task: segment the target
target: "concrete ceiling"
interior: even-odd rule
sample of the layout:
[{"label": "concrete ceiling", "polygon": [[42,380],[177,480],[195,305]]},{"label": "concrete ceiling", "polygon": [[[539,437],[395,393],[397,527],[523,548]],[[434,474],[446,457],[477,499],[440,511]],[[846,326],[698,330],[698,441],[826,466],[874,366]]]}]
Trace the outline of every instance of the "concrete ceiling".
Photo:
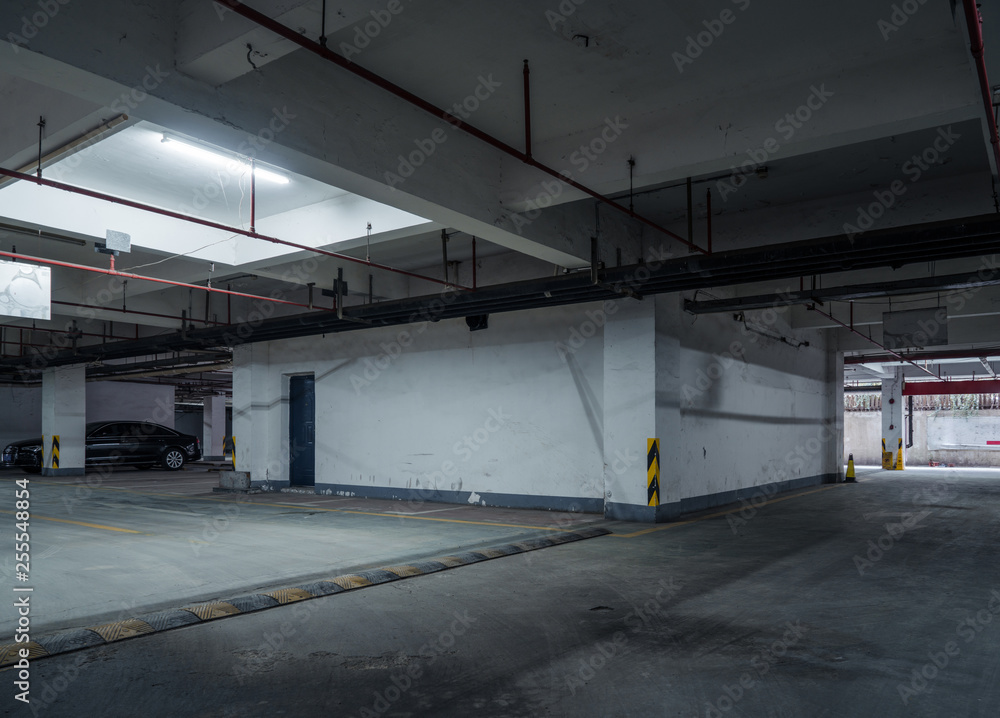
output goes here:
[{"label": "concrete ceiling", "polygon": [[[705,243],[706,188],[712,190],[716,248],[743,247],[839,233],[895,181],[906,188],[878,220],[878,228],[993,212],[991,155],[984,134],[983,110],[962,7],[947,0],[927,0],[911,16],[862,0],[828,4],[748,1],[534,3],[526,0],[489,4],[425,0],[392,14],[358,0],[332,5],[325,27],[330,49],[444,109],[469,100],[469,122],[516,148],[524,147],[523,59],[530,60],[534,158],[628,204],[629,158],[633,158],[636,211],[680,234],[686,234],[684,178],[695,178],[696,244]],[[440,229],[461,232],[449,247],[449,260],[470,263],[466,237],[480,236],[481,282],[551,274],[552,265],[579,267],[589,261],[589,236],[600,235],[602,259],[612,261],[616,248],[631,262],[650,246],[687,253],[678,243],[564,186],[552,193],[546,175],[451,129],[410,180],[389,188],[387,174],[445,124],[208,0],[120,2],[91,7],[66,4],[31,39],[4,43],[0,155],[11,169],[35,157],[38,116],[46,115],[45,150],[60,146],[118,114],[129,114],[131,124],[78,154],[66,182],[245,228],[249,209],[239,182],[169,152],[160,140],[164,132],[233,153],[266,133],[275,115],[295,117],[252,153],[293,180],[288,186],[259,184],[258,217],[268,232],[286,239],[361,256],[368,254],[364,219],[383,206],[385,220],[375,221],[373,259],[400,268],[442,275]],[[228,273],[255,272],[267,289],[302,293],[305,283],[331,286],[332,266],[303,272],[304,253],[261,247],[255,240],[205,236],[171,225],[130,266],[161,262],[148,272],[199,282]],[[29,217],[22,189],[0,188],[0,221],[94,240],[100,221],[120,220],[103,206],[79,226],[50,209],[57,203],[79,219],[88,214],[50,192]],[[260,0],[251,6],[313,40],[321,35],[319,1]],[[987,57],[996,78],[1000,69],[1000,11],[984,6]],[[100,285],[59,272],[58,290],[84,302]],[[425,285],[377,273],[382,297],[427,291]],[[20,34],[20,17],[37,9],[29,0],[12,0],[0,37]],[[70,245],[43,241],[37,250],[45,257],[97,263]],[[186,291],[137,289],[176,313],[189,302]],[[942,132],[956,138],[914,179],[911,161],[933,147]],[[591,159],[581,152],[610,127],[621,129]],[[726,177],[743,164],[747,183],[728,193]],[[522,227],[515,213],[553,205]],[[350,269],[352,284],[367,283],[365,268]],[[852,272],[843,282],[870,280],[870,275]],[[25,238],[0,234],[0,247]],[[221,243],[211,251],[198,249],[208,241]]]}]

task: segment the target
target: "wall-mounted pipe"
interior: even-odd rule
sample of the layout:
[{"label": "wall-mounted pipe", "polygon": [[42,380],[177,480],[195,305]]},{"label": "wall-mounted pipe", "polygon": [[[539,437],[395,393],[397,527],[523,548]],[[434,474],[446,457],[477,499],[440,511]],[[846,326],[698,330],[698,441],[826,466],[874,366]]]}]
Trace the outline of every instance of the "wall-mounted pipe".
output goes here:
[{"label": "wall-mounted pipe", "polygon": [[993,151],[996,172],[1000,174],[1000,136],[998,130],[992,96],[992,91],[988,77],[985,59],[981,16],[978,9],[976,0],[963,0],[969,35],[971,52],[974,58],[979,81],[990,134],[990,141]]},{"label": "wall-mounted pipe", "polygon": [[698,252],[705,253],[703,249],[646,217],[639,215],[608,197],[566,176],[561,172],[539,162],[525,152],[519,150],[407,90],[345,58],[320,44],[304,36],[296,29],[290,28],[236,0],[214,0],[215,2],[232,10],[238,14],[308,50],[417,107],[488,144],[498,150],[569,185],[595,199],[609,205],[639,222],[681,243]]},{"label": "wall-mounted pipe", "polygon": [[0,175],[30,182],[40,185],[164,216],[223,231],[294,248],[355,263],[437,284],[451,286],[466,291],[472,291],[472,288],[446,283],[436,278],[394,268],[367,260],[357,258],[272,237],[237,227],[230,226],[115,196],[22,173],[0,167]]}]

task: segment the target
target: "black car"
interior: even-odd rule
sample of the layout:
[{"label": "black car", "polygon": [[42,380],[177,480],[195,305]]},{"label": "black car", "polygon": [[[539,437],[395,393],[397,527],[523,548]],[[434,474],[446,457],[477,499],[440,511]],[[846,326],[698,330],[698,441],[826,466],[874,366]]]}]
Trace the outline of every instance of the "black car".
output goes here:
[{"label": "black car", "polygon": [[[200,439],[151,422],[123,421],[90,422],[86,426],[85,458],[87,466],[110,465],[131,465],[141,469],[149,469],[158,465],[167,470],[179,470],[186,462],[199,460],[201,456]],[[42,469],[42,438],[37,438],[9,444],[4,450],[0,462],[0,466],[22,468],[29,472],[36,473]]]}]

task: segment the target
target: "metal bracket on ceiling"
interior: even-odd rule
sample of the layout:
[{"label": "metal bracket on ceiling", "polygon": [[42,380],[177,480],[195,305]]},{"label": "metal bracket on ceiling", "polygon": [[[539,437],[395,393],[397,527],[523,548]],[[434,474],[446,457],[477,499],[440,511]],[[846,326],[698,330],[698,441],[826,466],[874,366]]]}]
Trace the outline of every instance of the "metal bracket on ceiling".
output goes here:
[{"label": "metal bracket on ceiling", "polygon": [[627,297],[641,301],[644,297],[630,288],[620,285],[612,285],[605,282],[600,278],[600,270],[604,268],[599,260],[599,254],[598,239],[595,237],[591,237],[591,262],[590,271],[592,284],[624,297]]}]

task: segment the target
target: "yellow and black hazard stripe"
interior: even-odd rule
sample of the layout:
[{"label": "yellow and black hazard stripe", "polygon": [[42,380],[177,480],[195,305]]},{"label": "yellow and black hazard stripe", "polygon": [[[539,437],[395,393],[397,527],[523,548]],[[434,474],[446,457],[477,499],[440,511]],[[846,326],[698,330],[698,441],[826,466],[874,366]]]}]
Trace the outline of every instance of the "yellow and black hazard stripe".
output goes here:
[{"label": "yellow and black hazard stripe", "polygon": [[658,507],[660,503],[660,465],[659,440],[651,438],[647,440],[647,484],[648,506]]},{"label": "yellow and black hazard stripe", "polygon": [[223,455],[230,455],[231,460],[235,467],[235,436],[227,436],[224,438],[223,449]]},{"label": "yellow and black hazard stripe", "polygon": [[59,435],[53,435],[51,447],[51,469],[58,469],[60,462],[60,448]]},{"label": "yellow and black hazard stripe", "polygon": [[18,643],[12,638],[6,643],[0,641],[0,671],[11,669],[19,659],[19,650],[26,647],[32,660],[80,649],[138,637],[176,628],[244,614],[300,601],[433,573],[480,562],[607,535],[611,532],[601,527],[583,527],[572,532],[545,535],[516,542],[370,570],[318,580],[307,584],[172,609],[145,614],[111,623],[37,636],[34,642]]}]

